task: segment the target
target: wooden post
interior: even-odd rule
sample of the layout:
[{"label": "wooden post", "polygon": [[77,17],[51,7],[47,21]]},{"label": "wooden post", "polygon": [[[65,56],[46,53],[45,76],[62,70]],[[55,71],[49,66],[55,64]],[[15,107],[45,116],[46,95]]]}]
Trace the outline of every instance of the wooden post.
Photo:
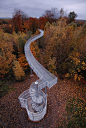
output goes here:
[{"label": "wooden post", "polygon": [[38,38],[37,40],[37,47],[38,45]]},{"label": "wooden post", "polygon": [[29,40],[31,38],[30,31],[29,32]]},{"label": "wooden post", "polygon": [[42,37],[42,53],[43,51],[43,35]]},{"label": "wooden post", "polygon": [[32,68],[30,66],[30,76],[33,76],[32,72]]},{"label": "wooden post", "polygon": [[47,94],[47,86],[45,86],[45,94]]}]

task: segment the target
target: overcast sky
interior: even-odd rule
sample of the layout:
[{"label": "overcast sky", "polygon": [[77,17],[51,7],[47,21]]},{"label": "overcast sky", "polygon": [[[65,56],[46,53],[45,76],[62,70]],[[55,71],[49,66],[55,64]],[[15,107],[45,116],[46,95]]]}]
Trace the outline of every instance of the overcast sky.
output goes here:
[{"label": "overcast sky", "polygon": [[77,19],[82,19],[86,20],[86,0],[0,0],[0,17],[8,17],[12,18],[14,10],[15,9],[21,9],[21,11],[25,12],[29,16],[33,17],[37,17],[37,18],[39,17],[43,15],[41,14],[43,14],[45,10],[51,10],[51,8],[57,8],[59,11],[62,7],[65,10],[67,14],[70,12],[74,11],[78,15]]}]

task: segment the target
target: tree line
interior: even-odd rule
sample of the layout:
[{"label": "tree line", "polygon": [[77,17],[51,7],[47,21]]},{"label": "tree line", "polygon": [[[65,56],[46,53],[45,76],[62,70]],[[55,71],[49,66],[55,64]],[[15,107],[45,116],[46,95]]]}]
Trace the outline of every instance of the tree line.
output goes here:
[{"label": "tree line", "polygon": [[62,7],[59,11],[57,8],[53,8],[50,10],[46,10],[42,16],[38,18],[29,17],[28,15],[19,9],[15,9],[13,13],[12,19],[6,20],[7,19],[0,20],[0,26],[1,24],[4,31],[5,32],[9,33],[13,33],[15,31],[17,33],[19,31],[26,33],[28,31],[32,31],[33,35],[36,32],[37,28],[45,29],[44,28],[45,24],[48,22],[53,23],[51,22],[55,22],[62,17],[65,17],[67,19],[67,23],[69,23],[73,21],[74,21],[74,20],[77,16],[77,15],[74,11],[69,13],[67,17],[67,15],[63,8]]},{"label": "tree line", "polygon": [[[46,10],[43,15],[43,16],[37,19],[37,18],[28,17],[25,13],[20,10],[15,10],[13,16],[13,18],[9,20],[7,19],[0,20],[0,77],[2,78],[11,77],[11,78],[15,76],[16,80],[21,80],[24,78],[25,74],[30,68],[26,60],[24,53],[24,46],[26,41],[35,34],[39,34],[39,31],[36,29],[39,28],[44,29],[44,35],[43,39],[44,40],[40,39],[36,42],[31,43],[31,50],[33,54],[38,61],[42,62],[43,66],[49,70],[51,72],[56,75],[59,74],[60,76],[64,76],[63,75],[67,78],[74,77],[75,81],[76,79],[80,80],[82,78],[86,78],[86,27],[86,23],[79,23],[82,25],[78,25],[78,24],[71,21],[74,21],[77,15],[75,12],[70,12],[67,18],[65,15],[65,13],[63,9],[62,8],[59,12],[57,9],[52,9],[50,10]],[[42,51],[42,55],[41,53],[40,51]],[[43,62],[41,61],[43,58]]]}]

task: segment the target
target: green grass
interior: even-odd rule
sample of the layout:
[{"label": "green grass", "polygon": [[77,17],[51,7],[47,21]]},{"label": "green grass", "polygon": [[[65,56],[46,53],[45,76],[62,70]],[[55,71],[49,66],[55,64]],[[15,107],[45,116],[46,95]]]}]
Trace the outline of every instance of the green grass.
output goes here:
[{"label": "green grass", "polygon": [[7,85],[5,81],[0,81],[0,98],[9,93],[11,89],[12,90],[16,90],[12,87]]},{"label": "green grass", "polygon": [[84,100],[78,98],[78,99],[73,98],[72,100],[71,98],[70,102],[69,100],[66,106],[67,115],[68,125],[67,123],[67,128],[85,128],[86,126],[86,104]]},{"label": "green grass", "polygon": [[84,100],[77,98],[78,99],[73,98],[69,100],[66,105],[67,119],[66,121],[66,119],[60,122],[60,125],[59,123],[58,128],[86,128],[86,104]]}]

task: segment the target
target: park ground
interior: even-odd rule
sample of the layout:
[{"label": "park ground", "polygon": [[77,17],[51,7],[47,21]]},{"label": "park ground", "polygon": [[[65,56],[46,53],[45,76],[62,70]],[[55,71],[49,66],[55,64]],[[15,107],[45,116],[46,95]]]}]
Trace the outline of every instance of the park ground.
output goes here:
[{"label": "park ground", "polygon": [[[1,128],[58,128],[62,123],[63,122],[67,123],[67,118],[66,105],[69,100],[73,98],[77,99],[78,98],[83,99],[85,103],[86,101],[86,96],[85,98],[86,90],[86,86],[80,82],[79,81],[75,81],[72,79],[58,79],[58,83],[51,88],[50,91],[47,87],[47,92],[48,96],[47,97],[48,103],[47,108],[47,112],[45,116],[41,121],[37,122],[33,122],[28,119],[28,116],[26,110],[27,109],[21,108],[18,98],[21,93],[29,88],[32,82],[36,81],[39,78],[34,74],[31,78],[30,75],[27,75],[24,81],[20,82],[13,81],[9,81],[6,83],[7,85],[10,89],[8,93],[0,98],[0,124]],[[65,126],[61,127],[64,128],[65,128]]]}]

